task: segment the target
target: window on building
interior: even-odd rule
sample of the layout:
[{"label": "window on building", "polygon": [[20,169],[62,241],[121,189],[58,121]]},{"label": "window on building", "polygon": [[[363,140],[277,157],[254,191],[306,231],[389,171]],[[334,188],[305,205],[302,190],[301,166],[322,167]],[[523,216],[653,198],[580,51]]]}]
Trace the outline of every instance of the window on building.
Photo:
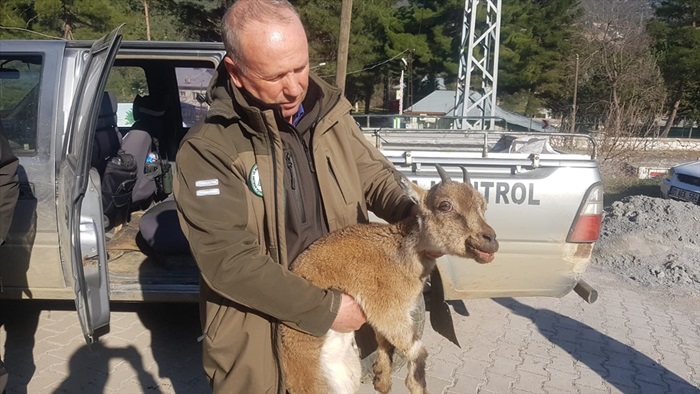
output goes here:
[{"label": "window on building", "polygon": [[213,64],[211,68],[185,67],[177,67],[176,70],[183,124],[183,126],[188,128],[194,125],[200,118],[205,116],[208,109],[208,105],[205,100],[207,88],[214,72]]}]

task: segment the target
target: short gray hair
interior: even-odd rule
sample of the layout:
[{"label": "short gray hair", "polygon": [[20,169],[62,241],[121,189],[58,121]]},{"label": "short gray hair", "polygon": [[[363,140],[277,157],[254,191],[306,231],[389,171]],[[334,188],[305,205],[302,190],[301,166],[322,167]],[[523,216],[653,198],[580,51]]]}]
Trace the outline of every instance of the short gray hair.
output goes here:
[{"label": "short gray hair", "polygon": [[237,0],[234,4],[230,6],[223,16],[221,23],[222,40],[224,44],[227,55],[243,70],[246,66],[246,59],[243,58],[240,36],[241,32],[252,22],[271,23],[290,23],[296,20],[300,21],[299,15],[291,3],[286,0]]}]

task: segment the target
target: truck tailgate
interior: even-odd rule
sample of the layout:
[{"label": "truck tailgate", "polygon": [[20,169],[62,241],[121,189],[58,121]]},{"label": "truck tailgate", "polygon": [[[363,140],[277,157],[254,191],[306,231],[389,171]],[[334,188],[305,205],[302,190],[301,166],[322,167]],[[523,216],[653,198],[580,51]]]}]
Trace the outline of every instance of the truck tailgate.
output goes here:
[{"label": "truck tailgate", "polygon": [[585,271],[590,260],[593,243],[568,243],[567,237],[589,190],[601,184],[597,163],[586,155],[564,154],[545,154],[535,155],[507,153],[489,154],[487,158],[472,152],[417,151],[383,150],[384,155],[412,181],[427,189],[441,180],[433,164],[439,164],[456,180],[462,180],[461,166],[468,170],[471,182],[487,199],[486,219],[496,232],[501,247],[492,263],[483,265],[471,260],[450,256],[439,258],[438,264],[446,299],[488,298],[518,296],[563,296],[572,290]]}]

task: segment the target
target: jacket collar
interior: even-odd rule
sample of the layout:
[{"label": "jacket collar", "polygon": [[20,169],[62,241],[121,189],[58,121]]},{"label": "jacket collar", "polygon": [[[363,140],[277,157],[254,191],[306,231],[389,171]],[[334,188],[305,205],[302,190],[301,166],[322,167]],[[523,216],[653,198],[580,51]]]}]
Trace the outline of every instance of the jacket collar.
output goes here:
[{"label": "jacket collar", "polygon": [[[232,122],[241,121],[250,125],[252,129],[251,132],[256,133],[267,129],[264,111],[279,112],[279,108],[261,103],[242,90],[233,85],[223,62],[216,69],[207,91],[207,97],[210,107],[206,116],[207,120],[218,117],[226,119]],[[319,102],[311,105],[321,105],[318,115],[319,119],[327,115],[331,117],[329,121],[334,123],[341,114],[334,110],[341,97],[340,90],[314,75],[310,74],[310,90],[314,84],[320,91]],[[277,113],[275,118],[281,118],[281,114]]]}]

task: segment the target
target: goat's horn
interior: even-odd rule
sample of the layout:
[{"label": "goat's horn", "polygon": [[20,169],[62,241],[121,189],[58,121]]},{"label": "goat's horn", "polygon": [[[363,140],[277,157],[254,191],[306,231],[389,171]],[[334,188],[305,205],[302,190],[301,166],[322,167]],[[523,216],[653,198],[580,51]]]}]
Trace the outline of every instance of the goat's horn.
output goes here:
[{"label": "goat's horn", "polygon": [[466,183],[471,184],[470,178],[467,169],[464,167],[460,167],[463,173],[463,182]]},{"label": "goat's horn", "polygon": [[437,164],[435,165],[440,176],[442,180],[442,182],[446,182],[451,181],[451,178],[450,177],[440,165]]}]

